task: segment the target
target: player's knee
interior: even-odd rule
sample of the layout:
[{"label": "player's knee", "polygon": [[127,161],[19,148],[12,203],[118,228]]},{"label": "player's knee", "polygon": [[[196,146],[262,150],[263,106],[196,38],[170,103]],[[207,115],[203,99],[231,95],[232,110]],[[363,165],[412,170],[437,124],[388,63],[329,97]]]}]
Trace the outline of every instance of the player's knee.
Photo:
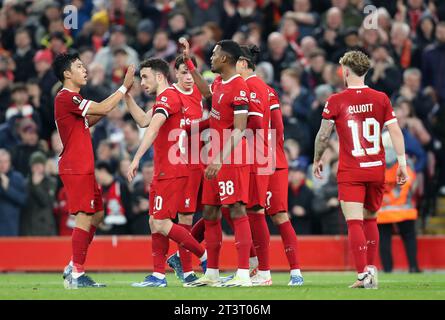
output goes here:
[{"label": "player's knee", "polygon": [[76,226],[85,230],[89,230],[90,227],[92,223],[92,216],[82,212],[79,212],[76,216],[75,220],[76,224]]},{"label": "player's knee", "polygon": [[256,205],[252,207],[247,209],[249,212],[253,213],[264,214],[264,209],[263,207],[259,205]]},{"label": "player's knee", "polygon": [[246,206],[241,203],[238,202],[230,206],[230,215],[232,219],[236,219],[246,215],[246,211],[245,207]]},{"label": "player's knee", "polygon": [[218,208],[213,206],[209,206],[205,205],[203,211],[203,217],[205,220],[209,220],[214,221],[218,219]]},{"label": "player's knee", "polygon": [[152,223],[155,231],[154,232],[160,233],[165,235],[166,233],[166,229],[167,225],[166,220],[154,219],[153,219]]},{"label": "player's knee", "polygon": [[272,221],[274,224],[275,225],[280,225],[289,221],[289,218],[287,212],[280,212],[276,214],[271,216]]},{"label": "player's knee", "polygon": [[193,214],[180,214],[182,213],[178,214],[178,223],[182,224],[191,225],[193,224]]},{"label": "player's knee", "polygon": [[92,219],[92,224],[96,227],[101,223],[103,222],[104,218],[104,211],[100,211],[95,213]]}]

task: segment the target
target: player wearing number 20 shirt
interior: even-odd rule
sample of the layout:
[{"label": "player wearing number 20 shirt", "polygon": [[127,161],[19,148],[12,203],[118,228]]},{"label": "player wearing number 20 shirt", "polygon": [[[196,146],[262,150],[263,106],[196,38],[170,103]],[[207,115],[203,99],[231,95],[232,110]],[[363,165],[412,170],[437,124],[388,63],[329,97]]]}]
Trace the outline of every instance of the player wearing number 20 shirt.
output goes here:
[{"label": "player wearing number 20 shirt", "polygon": [[[331,96],[328,100],[323,111],[323,118],[334,122],[339,140],[339,165],[338,172],[339,194],[340,200],[364,203],[366,208],[373,212],[378,210],[382,202],[385,167],[385,153],[381,141],[381,132],[386,125],[397,121],[389,100],[386,94],[372,89],[366,86],[361,87],[350,87],[338,94]],[[366,198],[363,199],[364,194],[360,191],[363,181],[374,187],[367,189]]]}]

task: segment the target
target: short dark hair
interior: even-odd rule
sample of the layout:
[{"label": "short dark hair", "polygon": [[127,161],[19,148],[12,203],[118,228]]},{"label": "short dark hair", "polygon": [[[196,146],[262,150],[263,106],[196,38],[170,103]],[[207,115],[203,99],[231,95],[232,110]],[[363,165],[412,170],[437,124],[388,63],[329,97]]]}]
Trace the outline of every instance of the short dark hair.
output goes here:
[{"label": "short dark hair", "polygon": [[169,70],[169,66],[167,62],[165,60],[156,58],[152,58],[145,60],[140,64],[140,68],[138,69],[142,70],[144,68],[150,68],[157,72],[161,72],[168,80]]},{"label": "short dark hair", "polygon": [[[176,57],[174,67],[177,71],[178,70],[181,64],[185,64],[184,58],[183,55],[180,55]],[[197,67],[197,62],[195,57],[194,56],[190,56],[192,57],[190,58],[194,66]]]},{"label": "short dark hair", "polygon": [[228,55],[230,62],[232,65],[236,65],[237,62],[240,56],[242,56],[242,52],[240,47],[239,44],[232,40],[221,40],[216,44],[220,46],[222,51],[223,51]]},{"label": "short dark hair", "polygon": [[246,62],[247,60],[248,66],[249,68],[255,70],[256,64],[258,63],[259,59],[260,49],[255,45],[243,45],[241,46],[240,46],[242,54],[241,58],[245,58]]},{"label": "short dark hair", "polygon": [[13,94],[18,91],[23,91],[27,92],[27,88],[25,83],[21,82],[17,82],[17,83],[12,84],[11,89],[11,94]]},{"label": "short dark hair", "polygon": [[128,125],[133,131],[139,131],[139,129],[137,125],[134,121],[126,120],[128,121],[125,121],[124,125]]},{"label": "short dark hair", "polygon": [[64,72],[70,70],[72,63],[77,60],[80,60],[78,53],[71,53],[73,54],[65,53],[64,53],[57,55],[53,63],[53,69],[56,76],[62,83],[65,79],[64,76]]},{"label": "short dark hair", "polygon": [[110,175],[114,175],[114,172],[111,165],[106,161],[105,161],[101,160],[103,161],[98,161],[96,165],[96,169],[99,170],[106,170]]},{"label": "short dark hair", "polygon": [[27,15],[26,7],[24,5],[20,4],[16,4],[12,6],[12,8],[15,12],[23,15]]}]

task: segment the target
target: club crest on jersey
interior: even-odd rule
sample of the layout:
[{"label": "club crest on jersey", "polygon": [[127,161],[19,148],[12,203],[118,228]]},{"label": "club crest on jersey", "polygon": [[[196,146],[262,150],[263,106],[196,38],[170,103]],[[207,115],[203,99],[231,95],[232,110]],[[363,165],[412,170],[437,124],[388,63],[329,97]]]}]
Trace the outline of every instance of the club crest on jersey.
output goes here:
[{"label": "club crest on jersey", "polygon": [[167,100],[167,97],[163,96],[162,98],[161,96],[161,101],[164,102],[168,101]]},{"label": "club crest on jersey", "polygon": [[256,97],[256,93],[255,92],[251,92],[250,97],[252,98],[250,99],[255,99]]},{"label": "club crest on jersey", "polygon": [[80,98],[77,96],[73,96],[72,99],[73,103],[77,105],[80,105],[81,101],[82,101],[81,98]]},{"label": "club crest on jersey", "polygon": [[246,92],[241,90],[240,92],[240,96],[242,97],[246,97]]}]

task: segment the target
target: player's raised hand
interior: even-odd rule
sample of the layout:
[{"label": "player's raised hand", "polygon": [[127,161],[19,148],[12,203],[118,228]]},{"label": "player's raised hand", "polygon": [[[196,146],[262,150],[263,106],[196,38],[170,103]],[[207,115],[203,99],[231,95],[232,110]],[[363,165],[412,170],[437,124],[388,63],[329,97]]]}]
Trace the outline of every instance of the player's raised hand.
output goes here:
[{"label": "player's raised hand", "polygon": [[211,163],[206,169],[205,172],[205,177],[210,180],[216,177],[218,173],[221,168],[222,165],[220,164]]},{"label": "player's raised hand", "polygon": [[135,158],[131,163],[128,169],[127,174],[127,178],[129,182],[133,182],[132,181],[136,175],[138,167],[139,167],[139,160],[138,162]]},{"label": "player's raised hand", "polygon": [[322,160],[318,160],[320,161],[314,161],[313,166],[313,174],[316,178],[321,179],[322,179],[323,164]]},{"label": "player's raised hand", "polygon": [[135,67],[132,63],[128,68],[126,73],[125,76],[123,84],[127,89],[127,93],[128,92],[133,84],[134,81]]},{"label": "player's raised hand", "polygon": [[190,45],[188,41],[185,37],[181,37],[178,41],[181,46],[183,49],[183,55],[184,61],[186,61],[190,59]]},{"label": "player's raised hand", "polygon": [[400,166],[399,164],[397,171],[397,184],[402,185],[406,183],[408,179],[408,174],[406,166]]}]

